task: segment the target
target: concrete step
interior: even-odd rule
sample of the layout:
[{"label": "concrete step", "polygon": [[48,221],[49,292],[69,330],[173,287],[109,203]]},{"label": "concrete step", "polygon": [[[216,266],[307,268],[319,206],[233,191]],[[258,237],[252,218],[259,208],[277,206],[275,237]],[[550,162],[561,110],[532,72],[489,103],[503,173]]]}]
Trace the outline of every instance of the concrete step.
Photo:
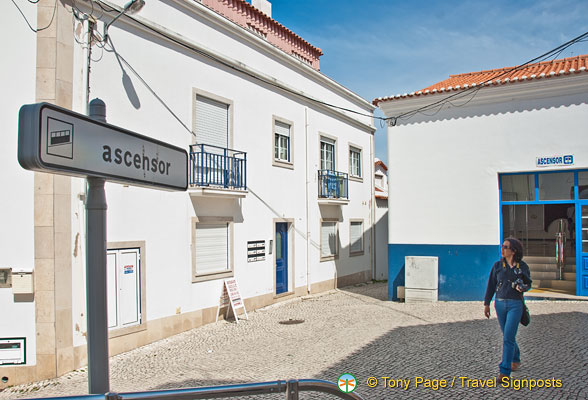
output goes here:
[{"label": "concrete step", "polygon": [[[531,277],[533,281],[538,280],[557,280],[559,274],[557,270],[551,271],[541,271],[531,270]],[[575,272],[564,272],[564,280],[576,281],[576,276]]]},{"label": "concrete step", "polygon": [[[528,264],[531,271],[533,275],[539,272],[557,272],[558,270],[557,265],[555,264]],[[575,273],[576,269],[576,265],[572,265],[566,264],[564,268],[564,272],[566,272]]]},{"label": "concrete step", "polygon": [[576,281],[562,280],[540,280],[537,287],[533,285],[533,287],[546,288],[551,288],[568,291],[575,291],[576,285]]},{"label": "concrete step", "polygon": [[[527,256],[522,259],[528,264],[547,264],[554,263],[555,265],[556,260],[554,256]],[[575,265],[576,261],[576,257],[565,257],[566,264],[571,264]]]}]

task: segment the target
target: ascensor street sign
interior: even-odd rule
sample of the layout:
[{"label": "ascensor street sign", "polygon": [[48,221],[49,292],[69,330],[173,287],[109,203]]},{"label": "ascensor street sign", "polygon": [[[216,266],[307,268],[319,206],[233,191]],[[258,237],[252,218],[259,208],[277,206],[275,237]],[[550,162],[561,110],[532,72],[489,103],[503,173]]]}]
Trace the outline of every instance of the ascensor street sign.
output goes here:
[{"label": "ascensor street sign", "polygon": [[184,149],[132,132],[122,128],[92,119],[87,116],[47,103],[39,103],[22,106],[19,113],[18,160],[22,167],[26,169],[74,176],[103,178],[109,181],[164,189],[186,191],[188,178],[188,154]]}]

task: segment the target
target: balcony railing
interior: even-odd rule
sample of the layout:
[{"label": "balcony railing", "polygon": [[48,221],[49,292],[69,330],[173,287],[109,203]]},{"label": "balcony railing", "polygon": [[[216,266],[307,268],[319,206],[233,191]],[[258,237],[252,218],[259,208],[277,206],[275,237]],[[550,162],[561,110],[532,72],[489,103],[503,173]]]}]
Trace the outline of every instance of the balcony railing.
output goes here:
[{"label": "balcony railing", "polygon": [[318,170],[319,194],[319,198],[344,199],[348,199],[348,174],[341,172],[329,170]]},{"label": "balcony railing", "polygon": [[226,189],[247,190],[247,182],[246,178],[247,166],[246,153],[234,150],[211,145],[201,144],[190,145],[189,182],[191,186],[224,188]]}]

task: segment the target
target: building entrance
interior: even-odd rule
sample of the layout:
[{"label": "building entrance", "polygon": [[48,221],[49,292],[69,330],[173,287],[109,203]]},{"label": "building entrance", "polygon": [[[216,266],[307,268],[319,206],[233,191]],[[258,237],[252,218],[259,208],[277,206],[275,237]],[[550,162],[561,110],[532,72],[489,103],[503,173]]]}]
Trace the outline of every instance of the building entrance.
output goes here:
[{"label": "building entrance", "polygon": [[525,261],[529,264],[534,287],[577,295],[588,295],[588,228],[587,218],[582,215],[588,213],[586,202],[588,195],[588,171],[566,171],[560,172],[505,174],[500,176],[501,222],[502,239],[512,236],[522,241],[525,249]]}]

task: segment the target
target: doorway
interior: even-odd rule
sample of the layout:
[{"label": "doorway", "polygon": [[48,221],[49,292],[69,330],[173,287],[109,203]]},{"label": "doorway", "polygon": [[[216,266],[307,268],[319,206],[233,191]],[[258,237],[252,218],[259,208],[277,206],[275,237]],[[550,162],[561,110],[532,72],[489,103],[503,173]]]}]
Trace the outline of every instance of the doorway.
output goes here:
[{"label": "doorway", "polygon": [[288,223],[282,222],[277,222],[275,228],[275,242],[276,278],[276,295],[288,292]]}]

